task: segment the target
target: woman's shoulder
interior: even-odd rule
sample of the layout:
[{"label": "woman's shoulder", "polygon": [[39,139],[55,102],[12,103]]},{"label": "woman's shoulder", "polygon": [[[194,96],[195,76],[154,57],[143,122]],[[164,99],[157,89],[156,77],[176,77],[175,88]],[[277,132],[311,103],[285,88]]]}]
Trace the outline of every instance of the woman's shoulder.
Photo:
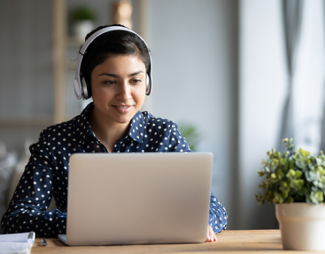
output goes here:
[{"label": "woman's shoulder", "polygon": [[78,121],[80,117],[80,115],[78,115],[70,120],[62,122],[57,124],[53,124],[53,125],[47,127],[41,131],[40,136],[43,140],[46,139],[50,138],[51,139],[55,138],[57,136],[67,135],[70,134],[69,136],[73,134],[76,124]]},{"label": "woman's shoulder", "polygon": [[80,114],[69,120],[49,126],[42,131],[40,135],[45,134],[52,133],[60,135],[62,135],[62,133],[70,133],[70,135],[72,135],[79,131],[88,127],[88,123],[87,118],[88,113],[92,111],[94,107],[94,106],[93,102],[90,102],[83,110]]},{"label": "woman's shoulder", "polygon": [[141,112],[145,119],[145,127],[144,136],[147,137],[147,140],[157,143],[158,141],[160,145],[165,147],[163,151],[182,152],[191,152],[186,140],[181,134],[178,129],[177,123],[173,121],[166,118],[162,118],[154,116],[148,112]]},{"label": "woman's shoulder", "polygon": [[169,119],[166,118],[156,117],[154,115],[147,111],[143,111],[142,114],[144,118],[144,121],[146,125],[156,129],[161,129],[162,127],[170,129],[178,127],[177,126],[177,124],[173,121]]}]

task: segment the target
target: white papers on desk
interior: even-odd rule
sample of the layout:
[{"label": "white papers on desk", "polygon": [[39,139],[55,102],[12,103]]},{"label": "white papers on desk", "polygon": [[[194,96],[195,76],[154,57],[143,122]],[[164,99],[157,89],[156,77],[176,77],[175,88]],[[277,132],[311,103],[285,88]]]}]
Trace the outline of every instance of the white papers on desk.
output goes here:
[{"label": "white papers on desk", "polygon": [[3,254],[29,254],[35,240],[35,233],[33,232],[26,232],[28,233],[24,233],[4,234],[0,235],[0,253]]}]

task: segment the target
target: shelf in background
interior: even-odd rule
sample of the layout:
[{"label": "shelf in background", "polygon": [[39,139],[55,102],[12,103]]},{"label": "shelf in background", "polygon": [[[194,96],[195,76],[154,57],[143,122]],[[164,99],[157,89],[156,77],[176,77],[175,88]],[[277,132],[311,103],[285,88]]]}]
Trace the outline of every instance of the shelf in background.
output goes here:
[{"label": "shelf in background", "polygon": [[[42,115],[36,116],[34,115],[29,117],[27,116],[22,116],[8,117],[0,116],[0,127],[47,127],[52,125],[55,124],[54,120],[54,116],[50,115]],[[76,115],[72,116],[68,115],[70,116],[65,115],[63,121],[66,121],[72,119]]]},{"label": "shelf in background", "polygon": [[32,115],[34,116],[27,117],[29,116],[24,116],[6,117],[0,116],[0,127],[27,127],[48,126],[53,124],[53,116],[42,115],[38,116]]}]

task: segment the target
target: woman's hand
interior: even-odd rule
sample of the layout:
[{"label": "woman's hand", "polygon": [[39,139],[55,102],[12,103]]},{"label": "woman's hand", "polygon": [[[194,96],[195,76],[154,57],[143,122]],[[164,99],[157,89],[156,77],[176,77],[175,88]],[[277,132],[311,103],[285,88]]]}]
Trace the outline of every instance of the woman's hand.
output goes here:
[{"label": "woman's hand", "polygon": [[206,242],[212,242],[217,241],[217,239],[216,235],[213,230],[211,226],[209,225],[208,224],[207,233],[207,238]]}]

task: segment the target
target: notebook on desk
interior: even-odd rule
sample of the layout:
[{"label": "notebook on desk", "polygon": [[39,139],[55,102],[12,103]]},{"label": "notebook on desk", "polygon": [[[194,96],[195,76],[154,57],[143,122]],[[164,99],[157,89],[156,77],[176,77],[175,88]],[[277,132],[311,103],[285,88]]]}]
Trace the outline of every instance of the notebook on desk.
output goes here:
[{"label": "notebook on desk", "polygon": [[213,162],[213,155],[209,153],[157,153],[107,154],[103,153],[89,154],[73,154],[70,158],[68,189],[67,224],[66,235],[59,235],[59,238],[69,245],[104,245],[127,244],[172,243],[205,242],[207,235],[211,181]]}]

